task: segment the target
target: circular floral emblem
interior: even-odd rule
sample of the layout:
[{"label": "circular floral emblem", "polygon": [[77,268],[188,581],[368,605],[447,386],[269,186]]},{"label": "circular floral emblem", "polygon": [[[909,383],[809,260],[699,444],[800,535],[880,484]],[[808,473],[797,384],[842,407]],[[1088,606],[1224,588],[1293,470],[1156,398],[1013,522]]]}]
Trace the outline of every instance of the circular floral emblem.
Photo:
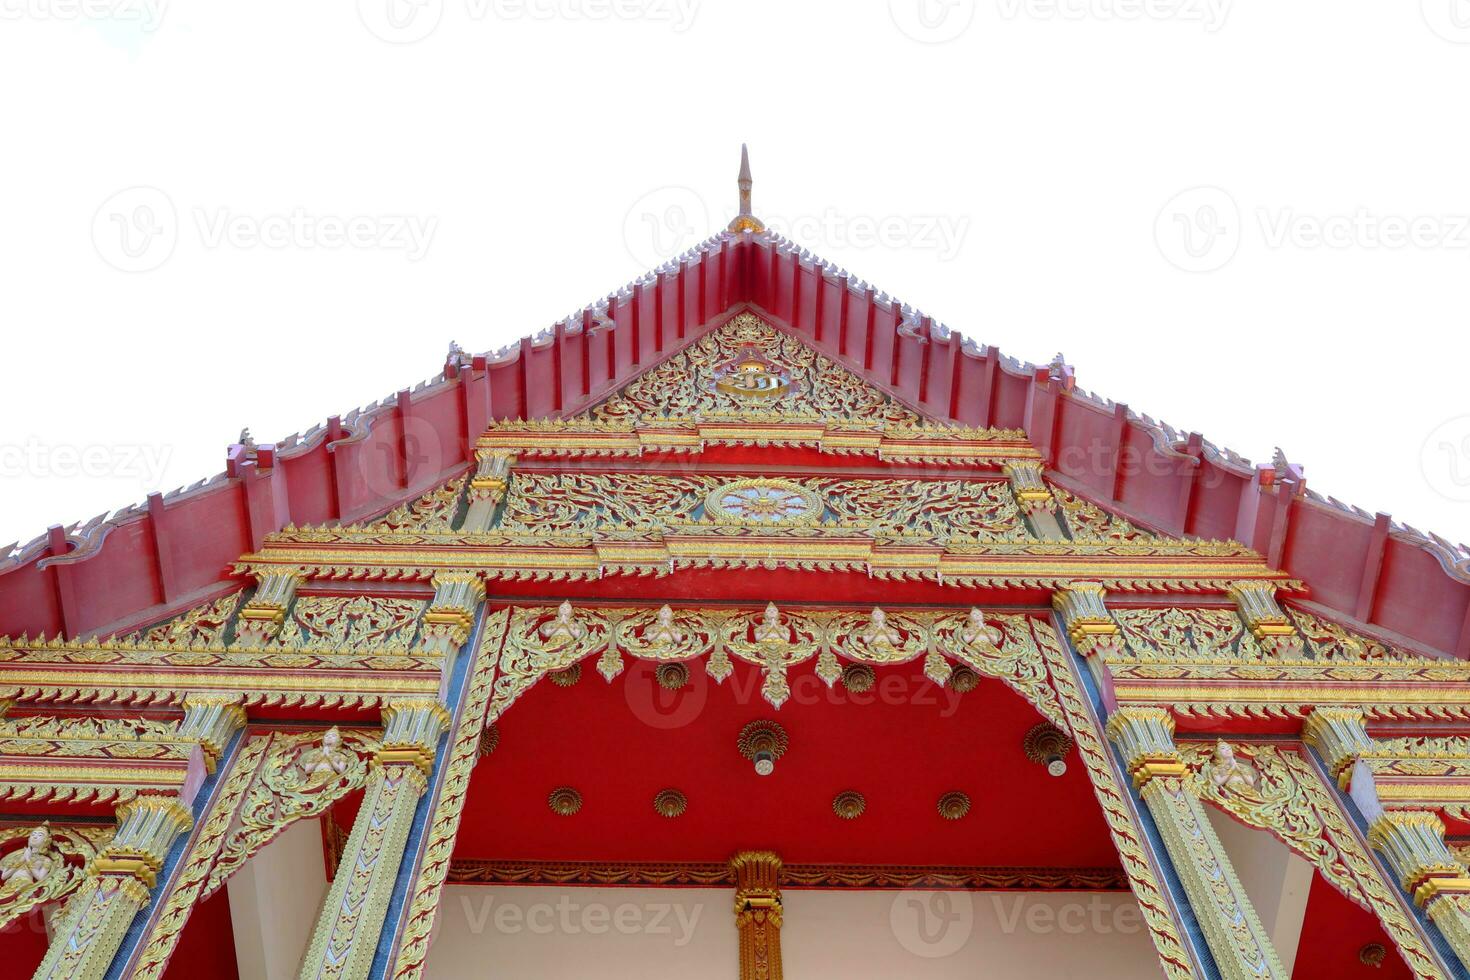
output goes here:
[{"label": "circular floral emblem", "polygon": [[748,479],[719,486],[706,498],[705,507],[706,514],[715,521],[730,523],[762,524],[769,525],[813,522],[822,514],[823,502],[815,495],[791,481],[767,479]]}]

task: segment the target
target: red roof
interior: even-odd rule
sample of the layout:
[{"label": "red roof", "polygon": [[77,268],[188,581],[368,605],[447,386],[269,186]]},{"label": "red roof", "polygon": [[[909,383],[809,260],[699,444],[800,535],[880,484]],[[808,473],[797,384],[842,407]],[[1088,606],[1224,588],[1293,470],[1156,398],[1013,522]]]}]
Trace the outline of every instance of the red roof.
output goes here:
[{"label": "red roof", "polygon": [[366,520],[441,483],[469,465],[475,439],[492,419],[555,417],[584,409],[698,337],[732,308],[748,306],[927,416],[966,425],[1024,428],[1046,459],[1051,477],[1159,532],[1240,540],[1309,585],[1311,600],[1424,652],[1470,658],[1470,551],[1308,491],[1300,469],[1279,458],[1265,467],[1077,388],[1071,367],[1058,361],[1044,368],[1007,358],[996,347],[979,345],[771,232],[723,232],[548,330],[489,355],[451,355],[442,376],[272,446],[231,446],[224,474],[71,528],[58,527],[0,560],[0,634],[107,633],[157,620],[219,590],[230,577],[230,563],[287,523],[299,525]]}]

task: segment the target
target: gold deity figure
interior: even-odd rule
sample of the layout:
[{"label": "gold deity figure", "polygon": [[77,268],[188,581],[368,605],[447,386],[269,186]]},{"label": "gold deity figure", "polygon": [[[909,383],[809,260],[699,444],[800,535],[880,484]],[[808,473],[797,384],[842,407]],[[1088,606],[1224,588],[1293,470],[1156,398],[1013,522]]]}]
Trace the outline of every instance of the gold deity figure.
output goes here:
[{"label": "gold deity figure", "polygon": [[352,754],[342,747],[342,737],[338,727],[332,726],[322,737],[321,744],[304,751],[298,761],[298,765],[307,777],[342,775],[352,762]]},{"label": "gold deity figure", "polygon": [[674,613],[670,606],[666,604],[660,608],[657,614],[656,622],[646,630],[645,636],[648,641],[656,645],[675,645],[683,638],[682,632],[674,624]]},{"label": "gold deity figure", "polygon": [[982,610],[973,606],[969,613],[966,625],[960,634],[960,639],[967,644],[982,644],[992,646],[997,646],[1002,638],[1000,630],[986,622]]},{"label": "gold deity figure", "polygon": [[582,638],[586,633],[586,627],[574,619],[572,604],[568,601],[563,601],[558,608],[555,619],[543,625],[538,632],[550,645],[562,645]]},{"label": "gold deity figure", "polygon": [[43,824],[30,831],[25,848],[11,852],[0,859],[0,891],[17,892],[40,883],[54,870],[60,859],[54,848],[49,825]]},{"label": "gold deity figure", "polygon": [[875,607],[871,612],[868,626],[857,638],[870,645],[882,647],[896,647],[901,641],[901,637],[898,632],[886,623],[886,615],[883,610]]},{"label": "gold deity figure", "polygon": [[790,638],[789,630],[781,621],[779,610],[773,603],[768,603],[761,620],[755,627],[753,633],[755,640],[759,643],[787,643]]},{"label": "gold deity figure", "polygon": [[1251,767],[1237,758],[1231,745],[1223,740],[1218,740],[1209,772],[1211,781],[1218,789],[1245,794],[1254,794],[1257,788],[1257,775]]}]

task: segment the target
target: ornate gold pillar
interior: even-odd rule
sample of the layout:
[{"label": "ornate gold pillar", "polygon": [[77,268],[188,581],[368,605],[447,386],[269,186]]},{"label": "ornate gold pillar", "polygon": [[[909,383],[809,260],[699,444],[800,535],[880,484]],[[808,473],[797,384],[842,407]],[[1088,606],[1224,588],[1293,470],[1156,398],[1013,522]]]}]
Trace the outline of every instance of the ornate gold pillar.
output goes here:
[{"label": "ornate gold pillar", "polygon": [[781,861],[777,855],[767,850],[738,853],[731,861],[737,885],[734,907],[739,938],[740,980],[781,980],[783,975],[781,958],[780,933],[782,922],[782,907],[779,884]]},{"label": "ornate gold pillar", "polygon": [[63,978],[100,978],[106,973],[137,913],[147,907],[156,878],[175,840],[193,824],[189,810],[175,797],[137,796],[117,808],[118,827],[111,842],[103,848],[87,870],[87,879],[64,907],[48,952],[35,976],[52,980]]},{"label": "ornate gold pillar", "polygon": [[1137,707],[1117,709],[1108,720],[1107,733],[1118,747],[1142,799],[1148,808],[1224,980],[1275,978],[1285,980],[1289,976],[1249,900],[1190,782],[1187,768],[1173,741],[1174,727],[1173,717],[1161,708]]},{"label": "ornate gold pillar", "polygon": [[1076,650],[1090,660],[1095,656],[1121,653],[1124,645],[1120,629],[1107,609],[1105,602],[1106,591],[1100,583],[1076,582],[1053,593],[1053,605],[1061,617]]},{"label": "ornate gold pillar", "polygon": [[439,739],[451,721],[448,709],[435,700],[396,700],[384,708],[384,743],[374,759],[361,805],[301,966],[299,978],[332,978],[336,980],[361,980],[369,974],[418,803],[426,790]]},{"label": "ornate gold pillar", "polygon": [[1318,751],[1340,788],[1346,790],[1350,785],[1352,766],[1359,756],[1373,748],[1372,741],[1367,732],[1362,710],[1350,707],[1317,707],[1307,718],[1303,726],[1303,739]]},{"label": "ornate gold pillar", "polygon": [[1369,841],[1385,858],[1416,905],[1424,909],[1463,964],[1470,968],[1470,878],[1445,844],[1443,823],[1435,813],[1416,811],[1388,811],[1377,817],[1369,827]]}]

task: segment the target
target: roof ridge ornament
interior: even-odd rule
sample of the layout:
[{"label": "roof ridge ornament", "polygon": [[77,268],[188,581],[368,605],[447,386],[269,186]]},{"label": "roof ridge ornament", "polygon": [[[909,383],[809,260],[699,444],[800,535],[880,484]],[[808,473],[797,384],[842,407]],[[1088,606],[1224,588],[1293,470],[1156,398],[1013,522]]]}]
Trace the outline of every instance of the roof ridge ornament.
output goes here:
[{"label": "roof ridge ornament", "polygon": [[765,225],[753,215],[751,202],[753,182],[749,162],[747,145],[742,142],[741,163],[737,181],[739,192],[739,213],[728,226],[729,231],[735,233],[749,232],[760,233],[765,231]]}]

